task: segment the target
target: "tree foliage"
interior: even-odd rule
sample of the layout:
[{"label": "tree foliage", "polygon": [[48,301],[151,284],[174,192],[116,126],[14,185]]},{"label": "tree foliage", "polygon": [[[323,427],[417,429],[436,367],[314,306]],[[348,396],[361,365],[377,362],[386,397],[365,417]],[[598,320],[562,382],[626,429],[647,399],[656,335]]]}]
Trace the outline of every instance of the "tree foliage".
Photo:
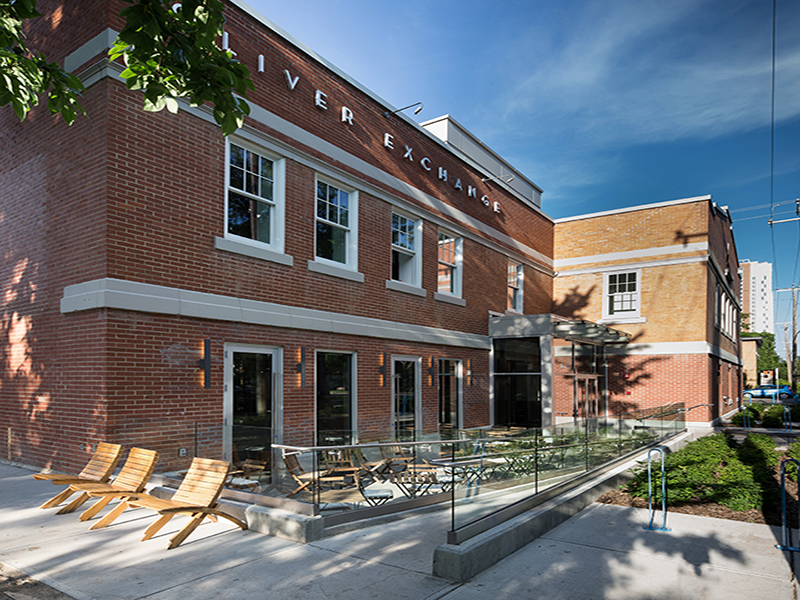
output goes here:
[{"label": "tree foliage", "polygon": [[41,16],[36,9],[36,0],[0,0],[0,106],[11,104],[16,114],[22,120],[32,108],[38,104],[40,96],[47,95],[47,107],[53,113],[59,113],[69,125],[74,121],[78,112],[85,114],[79,102],[79,96],[84,87],[78,78],[66,72],[55,63],[48,62],[43,55],[30,53],[25,44],[23,24],[26,20]]},{"label": "tree foliage", "polygon": [[[144,96],[144,110],[159,111],[165,108],[174,113],[178,110],[178,99],[186,99],[193,107],[212,102],[214,118],[226,136],[241,126],[250,109],[244,98],[253,85],[246,67],[234,58],[231,52],[218,48],[217,39],[223,34],[224,23],[222,0],[188,0],[180,4],[172,4],[158,0],[127,0],[131,4],[120,12],[126,23],[109,53],[110,60],[123,60],[126,66],[121,75],[129,89],[141,91]],[[79,111],[85,114],[80,104],[80,96],[83,86],[79,80],[42,56],[30,53],[25,45],[23,22],[42,15],[36,10],[36,0],[0,0],[0,106],[11,104],[21,120],[38,103],[40,96],[47,95],[49,110],[71,124]]]},{"label": "tree foliage", "polygon": [[763,341],[761,346],[758,350],[757,368],[759,372],[779,368],[781,373],[786,376],[786,363],[777,353],[775,345],[775,338],[774,334],[767,332],[742,332],[742,337],[761,337]]}]

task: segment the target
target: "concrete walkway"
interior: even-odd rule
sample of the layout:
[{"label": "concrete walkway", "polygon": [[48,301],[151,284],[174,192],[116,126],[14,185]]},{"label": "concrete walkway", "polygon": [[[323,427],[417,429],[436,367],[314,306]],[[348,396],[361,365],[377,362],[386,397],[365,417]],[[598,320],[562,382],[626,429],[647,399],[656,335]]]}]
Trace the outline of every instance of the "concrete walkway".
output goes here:
[{"label": "concrete walkway", "polygon": [[[163,600],[274,599],[372,599],[517,600],[526,598],[651,600],[684,599],[725,600],[767,598],[771,600],[795,599],[792,570],[785,553],[774,548],[781,531],[765,526],[669,513],[668,532],[644,530],[648,511],[595,504],[463,585],[431,576],[433,549],[445,541],[449,514],[445,511],[414,516],[400,521],[354,531],[305,545],[251,532],[243,532],[225,522],[203,524],[179,549],[166,551],[167,540],[183,523],[181,516],[150,541],[139,542],[143,529],[153,521],[153,513],[142,510],[127,511],[116,524],[102,531],[88,531],[88,524],[77,521],[77,514],[59,516],[36,507],[61,489],[32,479],[28,470],[0,463],[0,562],[78,600]],[[16,600],[55,598],[34,587],[16,589],[0,585],[0,593]]]}]

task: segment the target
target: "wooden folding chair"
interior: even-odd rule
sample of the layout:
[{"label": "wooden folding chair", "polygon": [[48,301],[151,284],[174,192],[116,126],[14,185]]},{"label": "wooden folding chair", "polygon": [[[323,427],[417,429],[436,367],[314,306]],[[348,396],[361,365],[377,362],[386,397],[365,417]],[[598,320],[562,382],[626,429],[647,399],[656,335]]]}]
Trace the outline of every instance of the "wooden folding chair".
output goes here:
[{"label": "wooden folding chair", "polygon": [[345,476],[341,475],[331,475],[329,470],[310,472],[306,472],[300,464],[297,454],[287,454],[283,456],[284,463],[288,472],[298,485],[296,489],[287,494],[287,498],[290,498],[296,494],[304,490],[312,491],[318,489],[322,483],[327,483],[332,485],[345,483]]},{"label": "wooden folding chair", "polygon": [[[55,485],[68,485],[83,482],[107,482],[114,470],[121,456],[123,449],[121,445],[103,442],[99,442],[93,456],[79,474],[41,473],[33,474],[34,479],[46,481],[50,481]],[[75,490],[67,488],[39,507],[43,509],[56,506],[74,494]]]},{"label": "wooden folding chair", "polygon": [[70,483],[70,488],[76,492],[81,492],[80,496],[59,510],[57,514],[62,514],[73,512],[88,500],[90,493],[100,497],[98,501],[81,514],[79,520],[84,521],[94,516],[116,496],[120,493],[138,493],[143,491],[154,470],[159,456],[159,452],[140,448],[132,448],[120,472],[111,483],[92,482]]},{"label": "wooden folding chair", "polygon": [[243,530],[247,529],[246,523],[218,509],[218,500],[230,469],[230,463],[212,459],[194,458],[181,484],[171,499],[161,499],[146,493],[133,494],[119,493],[115,494],[124,500],[91,528],[93,530],[105,527],[111,523],[129,507],[139,507],[148,508],[157,512],[161,515],[145,532],[142,541],[150,539],[177,514],[187,513],[192,517],[189,523],[170,539],[167,549],[171,549],[180,545],[202,522],[206,517],[213,519],[218,516],[228,519]]}]

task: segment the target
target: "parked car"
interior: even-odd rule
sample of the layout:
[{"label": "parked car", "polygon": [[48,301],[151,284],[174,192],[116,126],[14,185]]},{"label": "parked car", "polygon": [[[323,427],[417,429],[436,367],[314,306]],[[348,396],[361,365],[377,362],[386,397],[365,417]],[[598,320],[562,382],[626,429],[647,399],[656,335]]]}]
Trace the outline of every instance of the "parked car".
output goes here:
[{"label": "parked car", "polygon": [[798,395],[794,393],[788,385],[774,386],[776,385],[763,385],[756,388],[743,391],[743,397],[747,400],[754,398],[768,398],[774,400],[776,396],[782,400],[787,400],[791,399],[796,402],[798,398]]}]

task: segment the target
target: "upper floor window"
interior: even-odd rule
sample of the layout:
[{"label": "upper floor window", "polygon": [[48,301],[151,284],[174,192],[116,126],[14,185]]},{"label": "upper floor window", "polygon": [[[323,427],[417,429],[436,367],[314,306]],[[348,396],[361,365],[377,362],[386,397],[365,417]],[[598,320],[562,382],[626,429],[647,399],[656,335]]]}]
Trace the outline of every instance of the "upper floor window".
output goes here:
[{"label": "upper floor window", "polygon": [[279,177],[281,164],[265,155],[252,149],[229,141],[228,148],[226,234],[253,241],[282,252],[282,238],[283,224],[281,191]]},{"label": "upper floor window", "polygon": [[640,270],[625,272],[612,272],[604,274],[604,295],[603,318],[610,320],[640,319],[641,293]]},{"label": "upper floor window", "polygon": [[422,222],[397,213],[392,213],[392,254],[391,279],[415,286],[419,286],[421,280],[420,273],[419,230]]},{"label": "upper floor window", "polygon": [[523,313],[523,265],[514,261],[509,260],[507,270],[507,309],[513,311]]},{"label": "upper floor window", "polygon": [[357,193],[344,190],[337,186],[318,179],[316,195],[316,224],[315,257],[355,268],[356,253],[355,242],[356,207]]},{"label": "upper floor window", "polygon": [[438,292],[461,296],[461,290],[462,238],[440,231],[438,239]]}]

